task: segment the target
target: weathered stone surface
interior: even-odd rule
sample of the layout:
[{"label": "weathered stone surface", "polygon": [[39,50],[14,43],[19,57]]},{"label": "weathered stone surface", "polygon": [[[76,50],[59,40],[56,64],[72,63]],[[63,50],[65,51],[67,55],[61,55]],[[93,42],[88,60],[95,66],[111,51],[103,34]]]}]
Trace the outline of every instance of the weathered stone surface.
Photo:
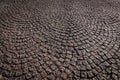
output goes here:
[{"label": "weathered stone surface", "polygon": [[5,80],[120,80],[120,0],[0,0],[0,80],[4,79]]}]

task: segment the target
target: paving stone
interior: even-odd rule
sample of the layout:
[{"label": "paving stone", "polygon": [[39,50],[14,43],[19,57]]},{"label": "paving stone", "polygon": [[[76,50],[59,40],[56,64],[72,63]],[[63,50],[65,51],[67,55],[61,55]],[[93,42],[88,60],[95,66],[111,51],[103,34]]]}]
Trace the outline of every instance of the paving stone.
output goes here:
[{"label": "paving stone", "polygon": [[3,80],[3,76],[1,74],[0,76],[0,80]]},{"label": "paving stone", "polygon": [[119,13],[120,11],[119,7],[120,0],[0,0],[0,76],[0,80],[2,76],[6,80],[119,80],[120,78],[120,49],[120,44],[119,31],[120,33],[119,23],[120,17]]}]

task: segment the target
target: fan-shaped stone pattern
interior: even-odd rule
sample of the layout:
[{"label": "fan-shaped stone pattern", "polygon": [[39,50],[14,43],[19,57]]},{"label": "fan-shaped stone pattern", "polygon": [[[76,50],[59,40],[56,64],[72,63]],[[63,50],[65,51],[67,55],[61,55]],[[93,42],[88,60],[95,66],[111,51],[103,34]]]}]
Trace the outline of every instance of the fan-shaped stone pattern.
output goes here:
[{"label": "fan-shaped stone pattern", "polygon": [[6,80],[119,80],[120,78],[120,27],[119,29],[120,23],[119,0],[62,0],[1,0],[0,3],[0,75]]}]

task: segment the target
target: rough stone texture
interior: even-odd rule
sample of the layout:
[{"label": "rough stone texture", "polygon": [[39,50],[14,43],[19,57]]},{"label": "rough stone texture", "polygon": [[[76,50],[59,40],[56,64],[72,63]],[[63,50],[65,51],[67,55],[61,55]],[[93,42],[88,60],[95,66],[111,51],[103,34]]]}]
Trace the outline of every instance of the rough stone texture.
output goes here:
[{"label": "rough stone texture", "polygon": [[120,80],[120,0],[0,0],[0,75],[6,80]]}]

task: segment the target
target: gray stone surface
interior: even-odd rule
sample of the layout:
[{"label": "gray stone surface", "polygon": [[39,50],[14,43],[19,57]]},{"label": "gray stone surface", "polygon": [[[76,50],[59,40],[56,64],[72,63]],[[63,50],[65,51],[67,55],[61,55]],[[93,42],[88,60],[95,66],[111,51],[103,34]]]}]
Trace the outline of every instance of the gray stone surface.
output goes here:
[{"label": "gray stone surface", "polygon": [[5,80],[120,80],[120,0],[0,0],[0,80],[3,78]]}]

